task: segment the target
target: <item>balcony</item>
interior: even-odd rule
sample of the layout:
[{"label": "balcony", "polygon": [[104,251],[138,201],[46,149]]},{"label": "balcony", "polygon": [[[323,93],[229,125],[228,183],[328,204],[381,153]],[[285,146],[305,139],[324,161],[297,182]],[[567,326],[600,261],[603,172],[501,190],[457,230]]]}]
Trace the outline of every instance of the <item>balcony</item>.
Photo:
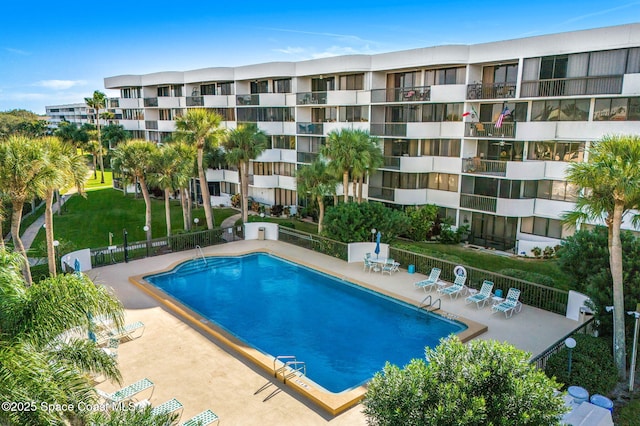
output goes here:
[{"label": "balcony", "polygon": [[400,157],[396,157],[384,156],[383,159],[383,164],[381,168],[388,169],[400,170]]},{"label": "balcony", "polygon": [[145,123],[145,129],[150,130],[157,130],[158,128],[158,121],[150,120],[146,120]]},{"label": "balcony", "polygon": [[236,98],[236,104],[239,106],[246,105],[250,106],[251,105],[260,105],[259,100],[260,98],[258,94],[247,94],[243,95],[237,95]]},{"label": "balcony", "polygon": [[466,98],[470,100],[475,99],[500,99],[515,98],[516,90],[516,83],[477,83],[467,85],[467,94]]},{"label": "balcony", "polygon": [[614,75],[612,76],[582,77],[574,78],[551,79],[530,81],[523,81],[521,85],[521,97],[545,97],[564,96],[583,95],[606,94],[618,94],[622,93],[623,75]]},{"label": "balcony", "polygon": [[516,122],[503,122],[500,127],[496,127],[496,124],[491,122],[467,122],[465,125],[465,137],[471,137],[484,138],[488,137],[493,138],[514,138],[516,130]]},{"label": "balcony", "polygon": [[368,197],[371,198],[380,199],[390,201],[394,201],[394,197],[395,189],[391,188],[375,187],[369,186],[368,191]]},{"label": "balcony", "polygon": [[297,152],[297,161],[300,163],[312,163],[319,155],[318,153],[306,152]]},{"label": "balcony", "polygon": [[480,159],[478,156],[473,158],[464,158],[462,161],[462,173],[472,173],[484,175],[497,176],[506,177],[507,161],[488,160]]},{"label": "balcony", "polygon": [[158,105],[158,98],[156,97],[152,98],[144,98],[144,107],[157,107]]},{"label": "balcony", "polygon": [[308,105],[323,104],[327,104],[327,92],[302,92],[296,94],[296,105]]},{"label": "balcony", "polygon": [[403,102],[411,102],[428,101],[430,100],[431,90],[430,86],[421,86],[417,87],[394,88],[380,89],[375,89],[371,91],[371,103]]},{"label": "balcony", "polygon": [[370,129],[370,134],[373,136],[403,136],[403,137],[407,135],[407,123],[372,123]]},{"label": "balcony", "polygon": [[460,194],[460,207],[470,209],[489,212],[495,213],[497,206],[497,198],[479,195],[467,194]]},{"label": "balcony", "polygon": [[186,97],[186,106],[189,107],[200,107],[204,106],[204,100],[203,96],[188,96],[190,97]]},{"label": "balcony", "polygon": [[298,134],[302,134],[323,135],[323,123],[303,122],[297,122],[296,125]]}]

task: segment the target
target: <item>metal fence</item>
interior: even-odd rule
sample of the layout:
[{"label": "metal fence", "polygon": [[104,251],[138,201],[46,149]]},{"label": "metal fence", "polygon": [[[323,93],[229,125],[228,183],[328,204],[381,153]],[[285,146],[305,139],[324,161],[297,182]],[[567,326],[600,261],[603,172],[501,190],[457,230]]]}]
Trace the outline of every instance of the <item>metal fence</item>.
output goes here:
[{"label": "metal fence", "polygon": [[220,244],[241,239],[243,239],[242,232],[242,228],[229,227],[231,228],[217,228],[210,230],[170,235],[170,237],[155,238],[150,240],[140,241],[107,247],[91,249],[91,255],[92,267],[98,267],[147,257],[160,255],[172,252],[176,252],[194,249],[198,246],[202,247]]},{"label": "metal fence", "polygon": [[567,338],[577,334],[590,334],[594,320],[593,317],[586,321],[580,326],[571,332],[564,336],[544,351],[530,360],[530,364],[535,364],[538,369],[545,370],[547,362],[549,358],[560,351],[565,345],[565,341]]},{"label": "metal fence", "polygon": [[[472,288],[480,288],[484,279],[492,281],[495,289],[502,289],[505,295],[510,287],[521,289],[520,301],[525,304],[558,314],[565,315],[568,299],[568,291],[558,289],[465,265],[461,265],[467,270],[467,285]],[[289,243],[344,260],[348,260],[348,244],[304,232],[288,229],[280,228],[280,241]],[[457,263],[436,258],[396,248],[389,247],[389,256],[405,267],[413,264],[416,272],[428,275],[432,267],[439,267],[442,271],[441,278],[448,281],[454,281],[453,271]]]},{"label": "metal fence", "polygon": [[[521,292],[520,301],[525,304],[563,315],[565,315],[569,292],[520,279],[473,267],[462,264],[467,272],[467,287],[479,289],[485,279],[494,282],[494,289],[502,289],[505,295],[509,288],[518,288]],[[441,279],[453,282],[455,279],[453,271],[457,263],[391,247],[389,257],[405,266],[414,264],[416,272],[428,275],[433,267],[441,268]]]}]

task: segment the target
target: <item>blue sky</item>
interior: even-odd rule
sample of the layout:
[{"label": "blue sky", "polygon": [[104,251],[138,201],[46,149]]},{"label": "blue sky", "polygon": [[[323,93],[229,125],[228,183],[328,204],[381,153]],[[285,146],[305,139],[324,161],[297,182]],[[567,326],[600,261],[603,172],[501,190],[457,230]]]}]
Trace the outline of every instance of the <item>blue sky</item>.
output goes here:
[{"label": "blue sky", "polygon": [[369,54],[446,44],[471,44],[631,23],[640,21],[640,1],[563,1],[507,2],[501,1],[432,3],[426,0],[317,2],[280,0],[276,2],[247,0],[238,2],[138,0],[128,2],[70,1],[45,3],[13,0],[4,4],[0,13],[0,111],[20,108],[43,114],[47,105],[81,102],[95,90],[101,90],[112,96],[118,94],[104,89],[104,77],[126,74],[142,74],[161,71],[177,71],[220,66],[233,66],[276,61],[294,61],[345,54]]}]

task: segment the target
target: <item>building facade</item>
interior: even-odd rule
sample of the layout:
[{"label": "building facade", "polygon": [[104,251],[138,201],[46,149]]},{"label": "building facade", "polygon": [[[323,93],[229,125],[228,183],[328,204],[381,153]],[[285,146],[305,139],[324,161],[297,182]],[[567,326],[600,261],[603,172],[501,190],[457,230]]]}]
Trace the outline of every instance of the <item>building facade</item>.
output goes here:
[{"label": "building facade", "polygon": [[[187,71],[106,77],[105,88],[121,90],[116,100],[123,113],[120,123],[137,137],[160,142],[175,130],[175,118],[190,108],[208,108],[224,116],[223,126],[232,129],[244,122],[255,123],[271,137],[270,147],[251,164],[250,195],[257,201],[273,205],[297,205],[295,174],[296,167],[314,160],[328,133],[343,128],[366,130],[379,138],[385,164],[367,180],[364,190],[365,198],[399,206],[434,204],[458,226],[467,225],[471,228],[470,243],[528,254],[533,247],[554,246],[574,231],[560,222],[562,213],[573,209],[578,189],[566,182],[565,171],[572,162],[585,161],[590,144],[607,134],[640,134],[640,23],[613,27],[472,45],[439,46],[373,55],[354,55],[295,62],[277,62],[230,68],[210,68]],[[237,193],[238,177],[236,170],[207,170],[213,196],[222,197]]]},{"label": "building facade", "polygon": [[[95,110],[87,106],[87,103],[76,103],[74,104],[68,104],[48,106],[45,107],[50,129],[57,129],[61,122],[65,122],[72,123],[79,127],[85,124],[96,124]],[[118,107],[118,99],[108,99],[106,102],[106,110],[112,113],[114,117],[113,120],[100,119],[101,127],[113,121],[120,120],[122,117],[121,111]],[[101,114],[106,111],[101,109]]]}]

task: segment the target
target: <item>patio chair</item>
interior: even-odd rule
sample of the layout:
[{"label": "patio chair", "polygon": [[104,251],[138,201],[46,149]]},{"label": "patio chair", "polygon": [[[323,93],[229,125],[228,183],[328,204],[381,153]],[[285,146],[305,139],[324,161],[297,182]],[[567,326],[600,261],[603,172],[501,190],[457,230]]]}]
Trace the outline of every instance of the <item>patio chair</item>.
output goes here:
[{"label": "patio chair", "polygon": [[219,417],[212,411],[208,409],[198,414],[180,425],[183,426],[205,426],[213,424],[215,422],[219,422]]},{"label": "patio chair", "polygon": [[441,268],[433,267],[428,278],[414,283],[414,287],[421,288],[426,292],[429,287],[429,289],[437,284],[441,272]]},{"label": "patio chair", "polygon": [[118,390],[112,393],[107,393],[98,389],[96,391],[100,397],[104,399],[108,403],[118,403],[134,399],[136,395],[146,390],[151,389],[151,395],[146,399],[150,399],[154,389],[155,384],[148,379],[144,378],[132,384]]},{"label": "patio chair", "polygon": [[500,312],[504,312],[506,318],[511,318],[514,312],[520,312],[522,308],[522,304],[519,300],[520,295],[521,291],[515,288],[510,288],[504,301],[492,306],[492,313]]},{"label": "patio chair", "polygon": [[364,258],[364,262],[363,271],[367,270],[367,267],[370,273],[372,268],[375,266],[374,262],[372,262],[370,253],[367,253]]},{"label": "patio chair", "polygon": [[390,276],[393,272],[397,272],[400,264],[399,263],[394,261],[394,259],[388,259],[386,263],[382,266],[382,270],[381,274],[384,274],[386,271]]},{"label": "patio chair", "polygon": [[111,339],[124,340],[133,340],[142,336],[145,327],[144,323],[140,321],[136,321],[125,325],[120,329],[107,328],[98,333],[96,337],[96,344],[101,345],[107,343]]},{"label": "patio chair", "polygon": [[450,286],[438,289],[437,291],[442,294],[446,294],[450,296],[451,299],[456,298],[462,291],[466,289],[465,283],[466,281],[466,275],[458,275],[455,279],[454,283]]},{"label": "patio chair", "polygon": [[481,289],[478,293],[472,295],[466,298],[465,301],[467,304],[475,302],[477,307],[477,308],[484,307],[487,301],[491,298],[494,285],[494,283],[484,279]]}]

